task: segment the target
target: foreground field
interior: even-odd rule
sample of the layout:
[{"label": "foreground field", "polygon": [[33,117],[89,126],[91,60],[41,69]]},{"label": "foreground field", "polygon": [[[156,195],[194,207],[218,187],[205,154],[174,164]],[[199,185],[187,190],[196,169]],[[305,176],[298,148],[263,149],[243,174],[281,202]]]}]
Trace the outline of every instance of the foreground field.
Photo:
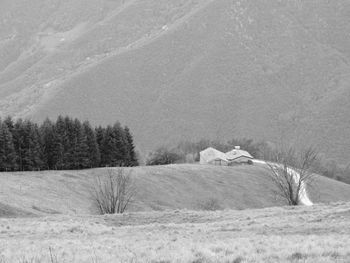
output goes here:
[{"label": "foreground field", "polygon": [[208,262],[350,262],[350,203],[338,203],[329,205],[316,205],[312,207],[281,207],[239,211],[229,210],[213,212],[199,212],[184,210],[157,212],[129,213],[122,215],[100,216],[64,216],[60,215],[34,218],[0,219],[0,262],[94,262],[98,263],[111,262],[191,262],[195,263]]},{"label": "foreground field", "polygon": [[[202,205],[211,200],[216,200],[218,208],[227,209],[240,209],[260,208],[285,205],[281,200],[277,200],[265,168],[260,165],[228,167],[224,167],[190,164],[128,168],[136,184],[137,194],[129,211],[162,211],[168,209],[181,209],[200,210]],[[97,175],[106,174],[108,169],[101,168],[81,171],[52,171],[36,172],[0,173],[0,217],[38,216],[54,214],[97,214],[91,195],[91,188]],[[316,203],[323,202],[350,201],[350,185],[319,176],[316,180],[313,188],[308,188],[309,196],[312,202]]]}]

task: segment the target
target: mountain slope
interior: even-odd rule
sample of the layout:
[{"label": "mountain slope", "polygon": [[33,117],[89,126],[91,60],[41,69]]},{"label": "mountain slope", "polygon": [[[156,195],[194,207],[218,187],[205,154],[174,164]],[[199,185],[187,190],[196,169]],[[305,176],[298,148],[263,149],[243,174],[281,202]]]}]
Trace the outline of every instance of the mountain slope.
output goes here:
[{"label": "mountain slope", "polygon": [[[281,200],[277,200],[273,192],[273,188],[264,168],[255,165],[251,166],[223,167],[200,165],[171,165],[163,166],[129,168],[134,179],[137,192],[135,199],[131,207],[131,211],[148,211],[172,209],[186,209],[197,210],[213,199],[220,208],[241,209],[258,208],[285,205]],[[104,174],[108,171],[105,168],[79,171],[61,171],[39,172],[9,173],[0,173],[0,198],[2,205],[0,203],[0,216],[25,216],[55,214],[87,214],[96,213],[91,196],[91,188],[94,182],[94,176]],[[317,177],[315,187],[309,191],[309,196],[312,202],[350,201],[350,186],[324,177]]]},{"label": "mountain slope", "polygon": [[[128,124],[134,132],[137,143],[142,150],[150,150],[158,144],[170,143],[183,139],[247,137],[277,142],[282,136],[286,140],[300,144],[311,143],[318,145],[326,157],[347,163],[350,156],[348,131],[350,126],[347,116],[350,111],[349,98],[350,60],[349,17],[350,7],[347,1],[332,2],[328,1],[231,1],[227,0],[207,1],[184,0],[179,2],[142,0],[116,1],[90,1],[85,5],[67,0],[57,8],[58,1],[52,0],[53,7],[44,9],[52,14],[54,18],[43,15],[40,21],[34,23],[28,35],[33,48],[21,53],[17,60],[7,65],[0,75],[0,111],[4,116],[9,113],[41,120],[47,116],[54,117],[61,113],[90,119],[95,123],[105,124],[115,120]],[[82,6],[81,15],[75,12]],[[66,20],[62,9],[68,13]],[[36,27],[41,28],[38,32],[33,32]]]}]

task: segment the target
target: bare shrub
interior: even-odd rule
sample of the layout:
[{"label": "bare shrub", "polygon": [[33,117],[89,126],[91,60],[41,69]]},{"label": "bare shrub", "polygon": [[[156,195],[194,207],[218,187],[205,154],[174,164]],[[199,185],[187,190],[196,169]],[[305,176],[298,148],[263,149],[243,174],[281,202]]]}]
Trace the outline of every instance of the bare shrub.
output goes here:
[{"label": "bare shrub", "polygon": [[200,210],[211,211],[221,210],[223,209],[218,200],[219,199],[214,198],[210,198],[208,199],[198,203],[198,207]]},{"label": "bare shrub", "polygon": [[112,169],[107,170],[107,174],[103,176],[97,176],[95,180],[94,185],[92,189],[94,201],[98,209],[101,214],[108,214],[123,213],[127,208],[130,203],[131,203],[135,193],[134,181],[133,181],[130,173],[126,173],[122,167],[116,170]]},{"label": "bare shrub", "polygon": [[306,186],[312,186],[314,177],[315,176],[312,170],[313,165],[317,159],[317,153],[314,148],[310,147],[300,152],[296,152],[292,147],[280,150],[276,150],[272,156],[272,162],[267,162],[270,171],[269,175],[276,189],[274,193],[283,199],[290,205],[298,205],[300,201],[300,196],[306,192]]},{"label": "bare shrub", "polygon": [[151,152],[147,160],[146,165],[165,165],[169,164],[180,163],[185,161],[185,156],[181,155],[174,149],[169,149],[165,147],[161,147],[159,148],[153,152]]}]

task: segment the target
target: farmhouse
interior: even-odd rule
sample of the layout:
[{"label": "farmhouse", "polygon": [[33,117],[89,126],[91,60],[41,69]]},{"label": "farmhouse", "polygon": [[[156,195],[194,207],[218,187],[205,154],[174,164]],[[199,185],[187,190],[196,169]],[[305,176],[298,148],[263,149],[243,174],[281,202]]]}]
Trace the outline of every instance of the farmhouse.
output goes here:
[{"label": "farmhouse", "polygon": [[238,163],[247,163],[248,161],[253,159],[253,158],[247,151],[240,149],[240,146],[236,146],[232,151],[226,153],[227,160],[231,163],[233,162]]},{"label": "farmhouse", "polygon": [[211,147],[208,148],[200,152],[200,164],[204,164],[223,165],[228,165],[228,161],[226,157],[226,154]]},{"label": "farmhouse", "polygon": [[233,150],[226,153],[224,153],[215,149],[211,147],[208,148],[200,152],[200,164],[208,164],[217,165],[228,166],[241,163],[248,163],[250,159],[251,161],[253,158],[247,151],[240,149],[240,146],[236,146]]}]

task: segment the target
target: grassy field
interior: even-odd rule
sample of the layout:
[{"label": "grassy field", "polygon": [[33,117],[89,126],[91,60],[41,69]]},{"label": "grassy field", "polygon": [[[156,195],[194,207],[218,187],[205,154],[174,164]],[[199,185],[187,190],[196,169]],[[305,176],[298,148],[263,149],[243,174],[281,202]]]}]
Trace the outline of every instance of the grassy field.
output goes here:
[{"label": "grassy field", "polygon": [[[285,205],[272,193],[273,189],[265,168],[257,165],[228,167],[209,166],[194,164],[126,168],[130,171],[136,185],[137,193],[129,211],[160,211],[168,209],[182,209],[199,210],[208,202],[214,199],[219,209],[237,209],[260,208]],[[67,214],[96,214],[96,210],[91,199],[91,186],[94,182],[94,176],[107,173],[107,168],[76,171],[52,171],[36,172],[0,173],[0,217],[10,217],[34,215]],[[350,201],[350,185],[323,177],[318,177],[313,188],[310,188],[310,199],[315,203],[321,202]]]},{"label": "grassy field", "polygon": [[[228,167],[209,166],[194,164],[125,168],[130,171],[136,185],[137,194],[132,205],[126,214],[97,216],[90,193],[90,189],[96,175],[107,173],[106,168],[77,171],[58,171],[7,173],[0,173],[0,263],[87,262],[91,263],[118,262],[132,263],[141,262],[189,262],[193,263],[232,262],[350,262],[350,186],[324,177],[317,177],[315,187],[309,189],[310,198],[314,203],[325,202],[329,204],[317,204],[311,207],[284,207],[282,200],[276,200],[265,168],[259,165]],[[216,211],[204,211],[206,203],[214,199]]]},{"label": "grassy field", "polygon": [[350,262],[350,203],[335,203],[328,205],[316,205],[312,207],[280,207],[239,211],[229,210],[210,212],[181,210],[157,212],[129,213],[122,215],[98,216],[73,216],[53,215],[46,217],[32,218],[0,219],[0,263],[12,262],[92,262],[96,263],[111,262],[188,262],[195,263],[208,262],[331,262]]}]

